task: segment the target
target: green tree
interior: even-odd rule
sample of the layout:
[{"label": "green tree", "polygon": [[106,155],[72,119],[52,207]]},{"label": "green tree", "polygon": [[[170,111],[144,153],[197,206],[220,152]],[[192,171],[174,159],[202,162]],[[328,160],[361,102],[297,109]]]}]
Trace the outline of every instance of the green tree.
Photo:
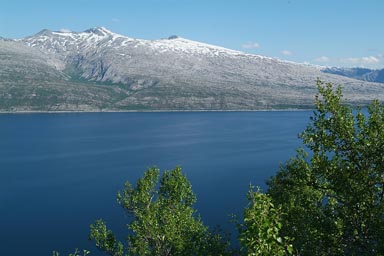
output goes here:
[{"label": "green tree", "polygon": [[300,135],[309,154],[304,149],[298,150],[297,156],[282,166],[276,176],[270,178],[268,194],[272,197],[274,203],[281,206],[284,213],[282,233],[293,238],[294,247],[299,250],[300,255],[384,255],[384,106],[377,101],[373,101],[369,106],[366,114],[361,110],[355,110],[344,104],[340,87],[318,81],[317,83],[319,92],[315,100],[316,109],[306,130]]},{"label": "green tree", "polygon": [[244,211],[244,216],[243,223],[238,226],[239,232],[239,238],[242,248],[242,252],[250,256],[259,256],[270,255],[279,256],[292,255],[293,251],[293,248],[288,237],[281,237],[280,232],[282,225],[280,208],[274,206],[271,199],[267,194],[263,194],[259,189],[256,190],[251,186],[247,194],[248,204]]},{"label": "green tree", "polygon": [[223,255],[230,254],[228,247],[228,242],[225,242],[220,235],[211,233],[197,215],[195,210],[192,206],[196,202],[196,198],[192,190],[191,185],[187,179],[182,173],[181,168],[178,167],[173,170],[164,172],[159,183],[159,177],[160,171],[156,168],[150,168],[144,174],[143,178],[138,180],[136,187],[127,182],[124,189],[118,193],[117,199],[119,203],[133,219],[127,226],[129,231],[126,245],[118,241],[112,231],[107,229],[106,225],[101,219],[91,225],[90,235],[90,239],[95,240],[97,247],[108,254],[116,256],[125,255]]}]

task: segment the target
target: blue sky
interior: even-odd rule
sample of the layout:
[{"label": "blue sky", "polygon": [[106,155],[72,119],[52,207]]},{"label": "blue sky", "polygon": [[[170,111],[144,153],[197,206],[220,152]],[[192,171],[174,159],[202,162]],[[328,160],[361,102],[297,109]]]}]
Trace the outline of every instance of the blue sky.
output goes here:
[{"label": "blue sky", "polygon": [[74,31],[82,31],[92,27],[103,26],[113,31],[133,38],[150,39],[166,38],[170,35],[178,35],[193,40],[204,42],[250,53],[259,54],[299,62],[305,62],[322,65],[345,66],[359,66],[373,68],[384,68],[384,0],[214,0],[59,0],[1,0],[0,19],[0,36],[8,38],[19,38],[34,34],[45,28],[52,30],[68,29]]}]

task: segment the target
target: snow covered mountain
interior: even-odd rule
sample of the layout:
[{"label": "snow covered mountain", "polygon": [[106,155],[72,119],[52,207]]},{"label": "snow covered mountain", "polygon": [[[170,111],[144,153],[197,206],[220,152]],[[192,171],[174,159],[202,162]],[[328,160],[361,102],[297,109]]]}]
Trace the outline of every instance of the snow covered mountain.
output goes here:
[{"label": "snow covered mountain", "polygon": [[221,54],[241,54],[241,52],[231,50],[220,47],[192,41],[175,36],[171,36],[167,39],[153,40],[154,41],[135,39],[114,33],[103,27],[97,27],[79,33],[75,32],[55,32],[45,29],[33,36],[21,40],[29,46],[36,47],[52,52],[58,53],[63,56],[70,54],[77,54],[83,51],[91,51],[97,48],[104,48],[108,47],[117,51],[129,50],[131,48],[146,47],[156,52],[172,51],[177,53],[186,54],[218,55]]},{"label": "snow covered mountain", "polygon": [[[135,39],[114,33],[103,27],[97,27],[81,32],[63,32],[44,30],[32,36],[16,40],[0,40],[0,53],[10,58],[0,58],[0,74],[4,73],[4,66],[10,74],[17,66],[8,59],[21,60],[26,52],[35,52],[32,62],[25,62],[24,72],[28,73],[38,66],[44,70],[48,70],[58,78],[51,80],[44,79],[39,75],[32,75],[31,79],[18,82],[6,79],[0,83],[0,108],[14,111],[23,110],[85,110],[94,111],[107,110],[152,109],[191,110],[204,109],[209,110],[218,109],[222,110],[288,108],[299,108],[311,106],[313,100],[313,96],[316,91],[315,83],[317,78],[330,82],[344,85],[344,93],[351,102],[365,102],[375,98],[384,99],[384,85],[361,81],[323,72],[317,67],[256,55],[249,54],[173,36],[165,39],[153,40]],[[8,95],[7,106],[1,105],[3,95]],[[9,93],[10,88],[19,89],[18,93]],[[32,93],[34,100],[24,100],[31,98]],[[36,63],[45,63],[41,67]],[[44,88],[44,93],[40,93],[40,89]],[[8,50],[13,47],[13,51]]]}]

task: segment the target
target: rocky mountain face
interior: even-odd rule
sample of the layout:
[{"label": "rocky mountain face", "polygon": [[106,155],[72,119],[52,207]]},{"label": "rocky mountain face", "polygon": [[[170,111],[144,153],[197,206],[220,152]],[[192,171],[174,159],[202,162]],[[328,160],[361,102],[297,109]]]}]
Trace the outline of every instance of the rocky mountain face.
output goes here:
[{"label": "rocky mountain face", "polygon": [[384,85],[362,81],[341,76],[322,72],[320,68],[227,49],[174,36],[158,40],[144,40],[129,38],[100,27],[80,32],[57,32],[44,30],[32,36],[17,40],[0,39],[0,111],[98,111],[121,110],[243,110],[297,108],[307,108],[311,106],[316,89],[316,78],[343,85],[345,94],[349,101],[363,103],[374,98],[384,99]]},{"label": "rocky mountain face", "polygon": [[378,69],[380,70],[375,69],[359,68],[346,68],[332,67],[328,67],[321,70],[324,71],[322,72],[339,75],[347,77],[370,82],[384,83],[384,69]]}]

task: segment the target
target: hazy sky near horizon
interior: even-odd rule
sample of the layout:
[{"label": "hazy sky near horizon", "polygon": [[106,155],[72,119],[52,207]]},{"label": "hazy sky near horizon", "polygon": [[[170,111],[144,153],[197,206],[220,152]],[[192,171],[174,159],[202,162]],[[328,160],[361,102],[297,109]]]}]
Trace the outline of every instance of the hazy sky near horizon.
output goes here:
[{"label": "hazy sky near horizon", "polygon": [[0,11],[0,36],[7,38],[20,38],[34,34],[43,29],[81,31],[92,27],[103,26],[114,32],[135,38],[146,39],[157,39],[175,35],[190,39],[250,53],[264,55],[297,62],[333,66],[384,68],[384,0],[378,0],[183,0],[56,0],[1,0]]}]

